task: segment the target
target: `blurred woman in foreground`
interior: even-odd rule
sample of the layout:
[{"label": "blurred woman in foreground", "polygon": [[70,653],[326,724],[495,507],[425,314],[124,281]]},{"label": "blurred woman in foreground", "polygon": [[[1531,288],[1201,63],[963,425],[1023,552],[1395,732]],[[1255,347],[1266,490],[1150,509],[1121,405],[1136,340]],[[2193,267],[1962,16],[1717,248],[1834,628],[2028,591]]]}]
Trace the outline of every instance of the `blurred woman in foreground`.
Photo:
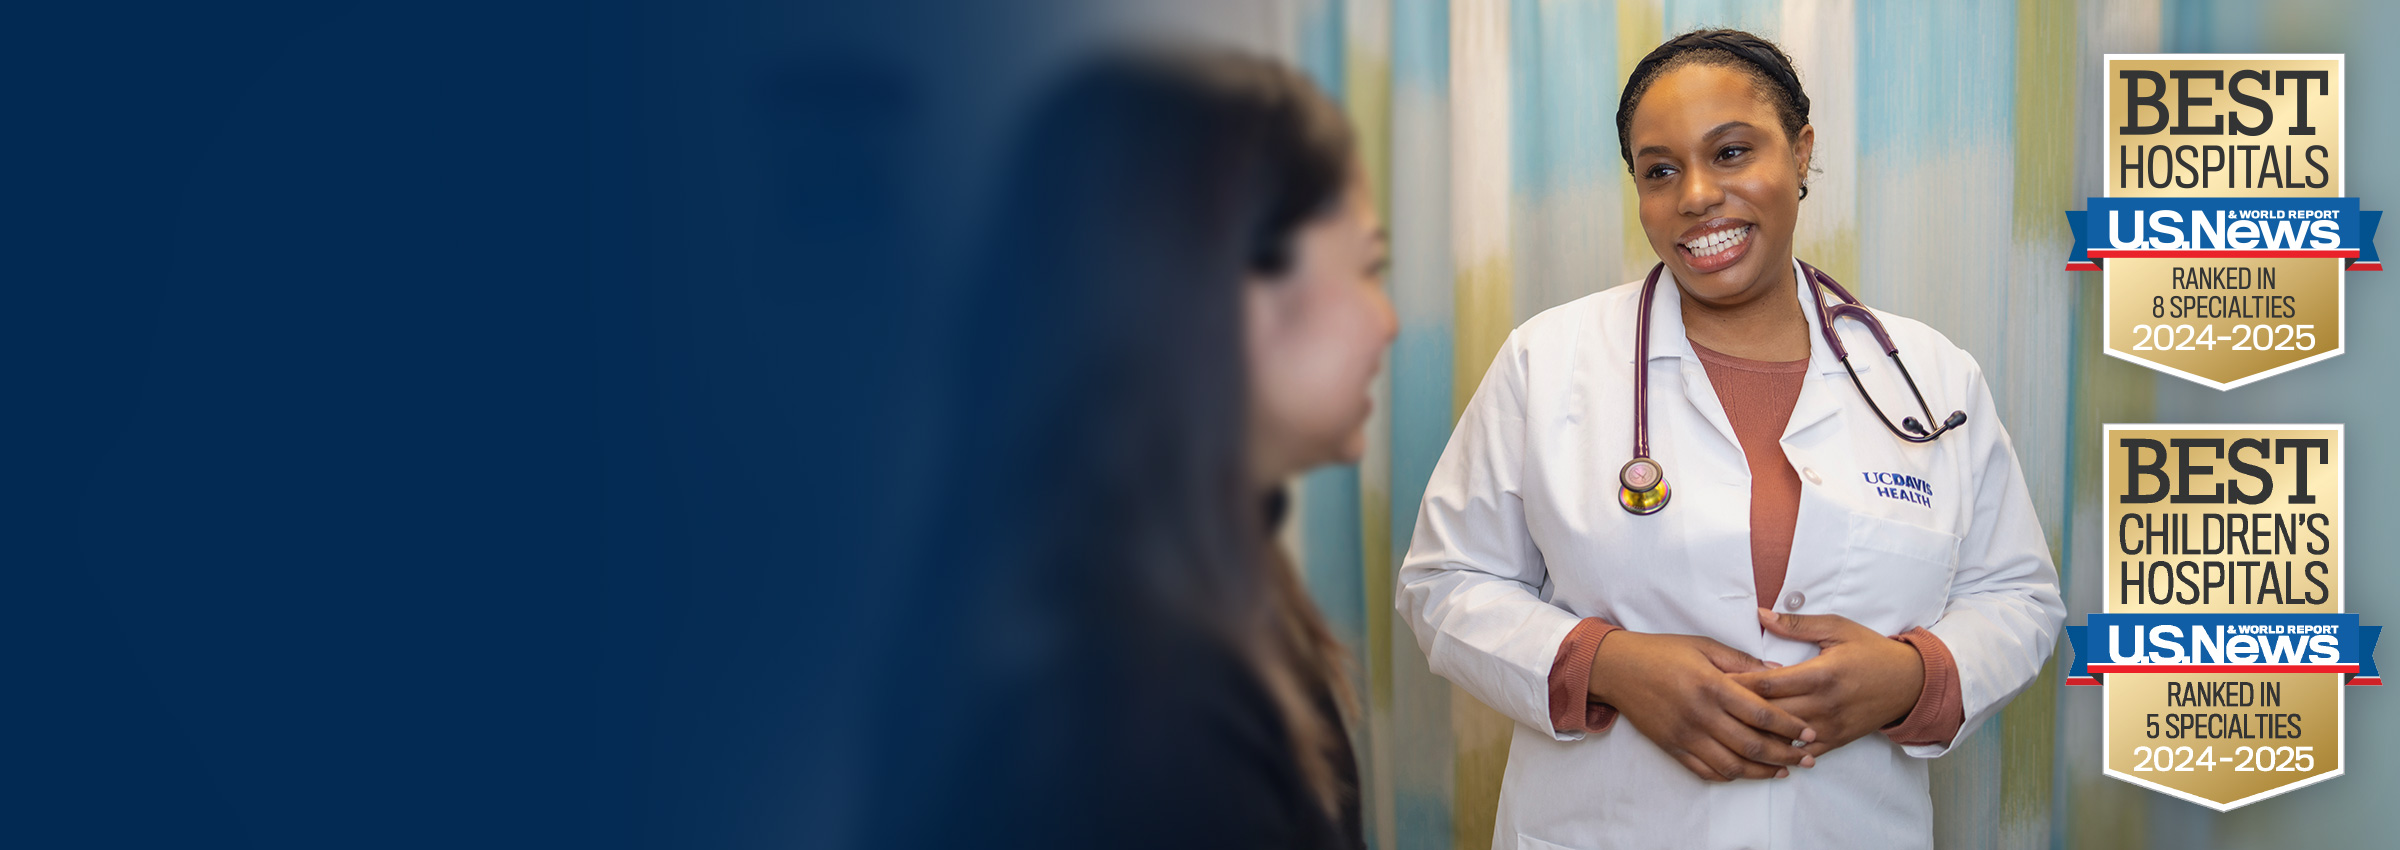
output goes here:
[{"label": "blurred woman in foreground", "polygon": [[925,735],[897,745],[928,773],[903,777],[901,792],[926,816],[897,826],[903,845],[967,838],[982,846],[1362,847],[1356,767],[1343,719],[1350,695],[1339,647],[1274,539],[1287,479],[1317,464],[1354,462],[1362,452],[1369,386],[1397,326],[1381,284],[1386,245],[1341,111],[1301,75],[1270,61],[1223,53],[1177,52],[1117,56],[1080,65],[1034,113],[1002,200],[992,279],[960,326],[969,358],[957,412],[967,438],[947,472],[960,505],[936,547],[963,579],[925,590],[930,617],[914,641],[931,646],[940,683],[900,709],[924,718]]}]

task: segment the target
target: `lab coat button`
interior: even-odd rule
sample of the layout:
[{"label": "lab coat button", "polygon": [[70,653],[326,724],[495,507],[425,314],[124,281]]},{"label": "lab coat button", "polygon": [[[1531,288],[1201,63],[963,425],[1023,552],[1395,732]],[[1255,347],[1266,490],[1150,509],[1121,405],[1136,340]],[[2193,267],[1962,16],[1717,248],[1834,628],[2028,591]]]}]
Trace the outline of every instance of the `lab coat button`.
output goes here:
[{"label": "lab coat button", "polygon": [[1819,475],[1811,468],[1804,468],[1801,472],[1803,477],[1807,479],[1812,484],[1822,485],[1822,481]]},{"label": "lab coat button", "polygon": [[1784,606],[1787,611],[1797,611],[1804,605],[1806,598],[1804,592],[1794,591],[1784,597]]}]

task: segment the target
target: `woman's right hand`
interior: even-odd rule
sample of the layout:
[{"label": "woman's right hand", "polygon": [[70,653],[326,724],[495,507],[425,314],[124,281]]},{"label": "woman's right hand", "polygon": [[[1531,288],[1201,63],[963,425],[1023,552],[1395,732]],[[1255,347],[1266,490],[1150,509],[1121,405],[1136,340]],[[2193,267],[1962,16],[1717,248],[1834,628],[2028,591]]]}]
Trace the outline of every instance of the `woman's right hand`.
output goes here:
[{"label": "woman's right hand", "polygon": [[1814,767],[1814,758],[1793,745],[1792,741],[1813,742],[1817,734],[1804,721],[1734,682],[1728,674],[1771,669],[1769,664],[1705,637],[1617,631],[1604,638],[1592,662],[1589,690],[1595,699],[1609,704],[1646,737],[1704,781],[1727,782],[1737,779],[1767,779],[1788,775],[1788,766]]}]

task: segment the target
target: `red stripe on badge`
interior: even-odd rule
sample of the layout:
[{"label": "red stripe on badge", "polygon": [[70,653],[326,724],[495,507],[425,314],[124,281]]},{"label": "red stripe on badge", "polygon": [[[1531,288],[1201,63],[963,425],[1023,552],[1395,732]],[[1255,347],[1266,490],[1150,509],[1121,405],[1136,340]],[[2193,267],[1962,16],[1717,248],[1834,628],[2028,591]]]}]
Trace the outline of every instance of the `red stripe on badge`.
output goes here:
[{"label": "red stripe on badge", "polygon": [[2091,673],[2308,673],[2316,672],[2355,673],[2359,668],[2358,664],[2177,664],[2168,663],[2148,664],[2096,664],[2088,664],[2086,668]]},{"label": "red stripe on badge", "polygon": [[2090,249],[2085,252],[2090,257],[2099,259],[2132,257],[2167,258],[2354,258],[2360,255],[2360,249],[2234,250]]}]

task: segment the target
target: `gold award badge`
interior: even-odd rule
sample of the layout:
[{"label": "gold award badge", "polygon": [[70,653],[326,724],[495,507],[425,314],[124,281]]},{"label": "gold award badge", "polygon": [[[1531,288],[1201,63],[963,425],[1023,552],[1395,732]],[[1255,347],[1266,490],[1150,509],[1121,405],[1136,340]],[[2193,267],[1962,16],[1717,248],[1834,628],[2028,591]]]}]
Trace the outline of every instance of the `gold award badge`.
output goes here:
[{"label": "gold award badge", "polygon": [[2107,467],[2103,612],[2066,631],[2075,657],[2066,684],[2103,686],[2103,765],[2107,775],[2222,811],[2341,775],[2345,759],[2345,685],[2380,685],[2372,655],[2379,628],[2363,626],[2343,608],[2343,428],[2338,425],[2107,425],[2102,438]]},{"label": "gold award badge", "polygon": [[2224,391],[2342,353],[2346,272],[2382,269],[2371,242],[2381,212],[2361,210],[2358,198],[2344,197],[2346,119],[2343,55],[2112,54],[2105,57],[2104,197],[2088,199],[2085,210],[2067,212],[2076,240],[2067,269],[2103,271],[2105,349],[2109,354]]}]

